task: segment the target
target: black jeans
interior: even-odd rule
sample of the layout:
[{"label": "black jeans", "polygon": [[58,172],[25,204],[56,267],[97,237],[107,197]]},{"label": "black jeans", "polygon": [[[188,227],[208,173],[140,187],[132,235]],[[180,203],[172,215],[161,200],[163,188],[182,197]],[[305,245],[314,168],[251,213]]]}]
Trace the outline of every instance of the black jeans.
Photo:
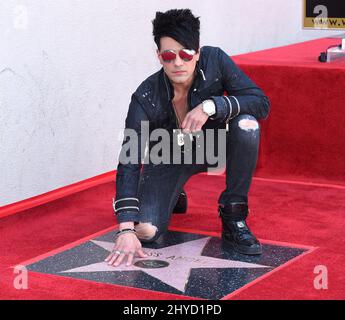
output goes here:
[{"label": "black jeans", "polygon": [[[155,240],[163,233],[167,230],[173,209],[177,201],[179,195],[188,179],[195,174],[206,171],[210,167],[206,164],[147,164],[143,166],[139,183],[139,197],[141,218],[139,222],[150,223],[158,228],[155,237],[149,240],[150,242]],[[221,194],[217,203],[224,205],[236,202],[248,202],[248,194],[257,161],[260,137],[260,128],[259,124],[253,116],[243,114],[233,119],[229,124],[229,130],[226,135],[226,188]]]}]

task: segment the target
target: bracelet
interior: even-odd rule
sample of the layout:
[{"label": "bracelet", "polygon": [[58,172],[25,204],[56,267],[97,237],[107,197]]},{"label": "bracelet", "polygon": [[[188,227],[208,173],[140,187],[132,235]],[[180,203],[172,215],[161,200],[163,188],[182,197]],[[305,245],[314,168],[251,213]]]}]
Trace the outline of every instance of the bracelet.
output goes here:
[{"label": "bracelet", "polygon": [[123,229],[116,232],[115,240],[121,235],[127,233],[132,233],[136,234],[136,230],[134,229]]},{"label": "bracelet", "polygon": [[136,233],[136,230],[135,229],[127,228],[129,229],[124,229],[117,231],[116,235],[117,234],[119,234],[125,232],[130,232],[128,231]]}]

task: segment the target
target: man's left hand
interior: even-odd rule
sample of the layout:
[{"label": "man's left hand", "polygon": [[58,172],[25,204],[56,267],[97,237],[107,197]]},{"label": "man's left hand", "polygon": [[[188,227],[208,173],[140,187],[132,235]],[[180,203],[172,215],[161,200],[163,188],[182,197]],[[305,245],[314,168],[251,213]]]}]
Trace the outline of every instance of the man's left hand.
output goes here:
[{"label": "man's left hand", "polygon": [[182,127],[183,133],[193,133],[202,130],[202,126],[205,124],[208,119],[208,115],[203,111],[203,107],[201,103],[199,105],[189,112],[187,114],[182,124]]}]

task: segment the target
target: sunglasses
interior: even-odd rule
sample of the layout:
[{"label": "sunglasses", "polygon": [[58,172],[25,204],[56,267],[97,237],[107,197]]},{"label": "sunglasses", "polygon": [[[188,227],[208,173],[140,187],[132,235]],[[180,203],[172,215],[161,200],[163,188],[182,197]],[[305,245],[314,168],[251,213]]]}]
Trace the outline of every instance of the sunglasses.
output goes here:
[{"label": "sunglasses", "polygon": [[[182,49],[178,51],[179,57],[183,60],[187,62],[192,60],[194,55],[196,54],[196,51],[192,49]],[[160,54],[164,62],[170,62],[176,59],[177,55],[174,50],[166,50],[161,53]]]}]

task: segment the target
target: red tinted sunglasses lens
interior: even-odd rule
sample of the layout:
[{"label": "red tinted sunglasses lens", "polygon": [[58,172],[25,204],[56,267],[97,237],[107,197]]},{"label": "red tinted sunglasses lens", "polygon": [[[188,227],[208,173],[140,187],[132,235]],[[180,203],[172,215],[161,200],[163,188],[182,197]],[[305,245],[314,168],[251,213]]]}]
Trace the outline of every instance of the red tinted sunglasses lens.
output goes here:
[{"label": "red tinted sunglasses lens", "polygon": [[180,58],[186,61],[191,61],[193,59],[194,51],[190,50],[185,50],[183,49],[179,51],[179,54]]},{"label": "red tinted sunglasses lens", "polygon": [[163,52],[161,55],[162,59],[167,62],[168,61],[172,61],[172,60],[176,59],[176,54],[174,52],[170,51],[165,51],[167,52]]}]

